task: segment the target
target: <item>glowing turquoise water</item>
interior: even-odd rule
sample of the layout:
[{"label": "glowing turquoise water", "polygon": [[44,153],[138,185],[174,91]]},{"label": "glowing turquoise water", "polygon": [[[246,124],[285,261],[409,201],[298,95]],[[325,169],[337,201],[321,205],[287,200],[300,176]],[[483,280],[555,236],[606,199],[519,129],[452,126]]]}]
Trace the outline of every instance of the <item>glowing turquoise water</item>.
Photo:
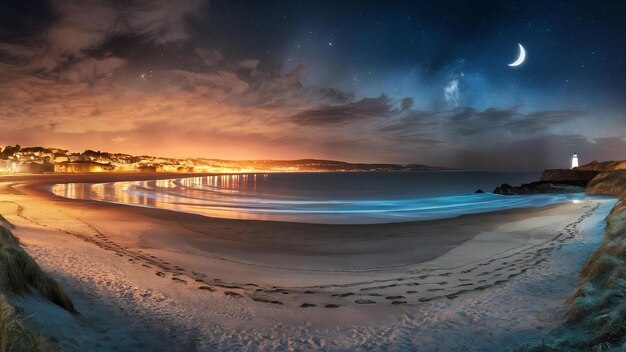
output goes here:
[{"label": "glowing turquoise water", "polygon": [[[488,192],[503,182],[514,184],[533,181],[539,177],[537,173],[437,172],[408,172],[404,173],[339,173],[261,174],[211,176],[166,180],[136,181],[95,184],[59,184],[52,187],[54,194],[70,198],[95,200],[139,206],[152,207],[224,218],[346,224],[359,224],[393,222],[447,218],[465,214],[488,212],[506,209],[543,206],[555,203],[580,199],[584,194],[564,194],[509,196],[496,195]],[[473,192],[480,187],[489,193],[479,194]]]}]

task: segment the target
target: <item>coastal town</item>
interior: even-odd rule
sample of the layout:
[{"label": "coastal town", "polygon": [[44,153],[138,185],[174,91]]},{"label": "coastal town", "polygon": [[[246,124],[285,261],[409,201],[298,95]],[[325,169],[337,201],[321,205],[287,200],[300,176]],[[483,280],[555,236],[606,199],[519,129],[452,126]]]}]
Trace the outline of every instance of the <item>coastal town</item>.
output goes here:
[{"label": "coastal town", "polygon": [[72,152],[66,149],[46,147],[23,147],[17,145],[13,146],[0,147],[0,173],[83,173],[106,172],[142,172],[165,173],[236,173],[259,172],[344,172],[367,171],[403,171],[436,170],[440,168],[416,164],[373,164],[351,163],[338,161],[310,159],[292,160],[246,160],[242,161],[198,158],[173,158],[149,156],[137,156],[121,153],[112,153],[90,150],[82,152]]}]

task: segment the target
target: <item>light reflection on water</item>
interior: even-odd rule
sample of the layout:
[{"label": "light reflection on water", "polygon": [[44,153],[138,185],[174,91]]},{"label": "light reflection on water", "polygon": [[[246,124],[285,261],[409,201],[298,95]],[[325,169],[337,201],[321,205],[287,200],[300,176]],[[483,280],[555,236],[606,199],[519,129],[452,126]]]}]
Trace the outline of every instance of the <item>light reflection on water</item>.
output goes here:
[{"label": "light reflection on water", "polygon": [[479,185],[487,178],[502,179],[505,175],[458,173],[437,173],[397,176],[382,173],[367,176],[331,174],[250,174],[207,176],[165,180],[131,181],[94,184],[59,184],[52,186],[52,192],[57,195],[74,199],[86,199],[148,207],[158,208],[222,218],[291,221],[317,223],[378,223],[447,218],[465,214],[486,212],[512,208],[545,206],[556,202],[572,201],[582,198],[582,194],[562,194],[518,196],[502,196],[489,193],[477,194],[459,191],[459,184],[463,184],[464,190]]}]

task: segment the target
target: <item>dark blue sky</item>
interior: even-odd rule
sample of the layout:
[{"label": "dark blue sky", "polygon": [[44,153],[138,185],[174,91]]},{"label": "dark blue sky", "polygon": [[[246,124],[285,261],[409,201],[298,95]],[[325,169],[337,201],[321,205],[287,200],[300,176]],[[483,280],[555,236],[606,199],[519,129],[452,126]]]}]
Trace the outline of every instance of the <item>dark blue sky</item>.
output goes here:
[{"label": "dark blue sky", "polygon": [[[626,1],[210,1],[187,0],[157,3],[146,1],[91,1],[54,0],[34,2],[7,1],[0,5],[0,62],[5,62],[4,73],[24,85],[28,76],[60,84],[60,90],[82,87],[81,94],[54,98],[67,100],[73,118],[59,118],[58,112],[40,114],[48,131],[38,136],[50,143],[63,143],[78,147],[95,142],[110,148],[156,153],[172,152],[215,157],[250,158],[318,157],[364,161],[420,162],[457,167],[527,169],[561,166],[572,148],[580,152],[582,160],[625,157],[626,117],[626,26],[623,21]],[[118,110],[102,105],[112,97],[133,95],[151,102],[144,106],[120,105]],[[178,147],[151,150],[142,136],[158,133]],[[210,152],[197,148],[206,137],[237,144]],[[141,116],[135,124],[122,123],[118,129],[110,128],[111,123],[133,112]],[[506,65],[518,57],[518,42],[526,48],[526,61],[517,68]],[[4,120],[27,116],[24,111],[13,111],[5,101]],[[164,123],[177,132],[160,130]],[[206,128],[186,130],[198,123]],[[107,83],[110,90],[95,89]],[[519,161],[509,159],[511,152]]]},{"label": "dark blue sky", "polygon": [[[467,78],[460,81],[467,91],[462,97],[463,104],[481,107],[511,103],[535,105],[606,104],[623,104],[625,91],[625,56],[624,47],[626,3],[617,1],[603,3],[583,2],[544,2],[450,1],[401,3],[386,1],[362,3],[346,1],[333,4],[322,2],[286,2],[249,6],[242,2],[224,3],[214,2],[214,12],[197,33],[222,33],[226,35],[207,36],[206,42],[236,56],[254,56],[267,63],[268,68],[287,67],[303,64],[309,68],[310,76],[303,81],[314,84],[354,90],[369,95],[383,92],[391,96],[412,95],[419,97],[421,88],[454,75],[466,74]],[[523,43],[528,52],[528,61],[519,69],[511,69],[506,65],[517,57],[517,42]],[[556,101],[546,102],[545,94],[554,95]],[[493,98],[505,92],[518,96]]]}]

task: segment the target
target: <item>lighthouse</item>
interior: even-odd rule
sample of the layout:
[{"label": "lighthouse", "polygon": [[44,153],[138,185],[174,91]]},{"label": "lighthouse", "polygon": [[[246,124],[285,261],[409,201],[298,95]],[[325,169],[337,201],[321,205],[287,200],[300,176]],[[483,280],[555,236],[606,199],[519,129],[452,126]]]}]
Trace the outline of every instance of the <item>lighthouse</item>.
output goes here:
[{"label": "lighthouse", "polygon": [[578,157],[576,153],[574,153],[572,157],[572,163],[571,161],[572,169],[578,167],[579,163],[578,165]]}]

